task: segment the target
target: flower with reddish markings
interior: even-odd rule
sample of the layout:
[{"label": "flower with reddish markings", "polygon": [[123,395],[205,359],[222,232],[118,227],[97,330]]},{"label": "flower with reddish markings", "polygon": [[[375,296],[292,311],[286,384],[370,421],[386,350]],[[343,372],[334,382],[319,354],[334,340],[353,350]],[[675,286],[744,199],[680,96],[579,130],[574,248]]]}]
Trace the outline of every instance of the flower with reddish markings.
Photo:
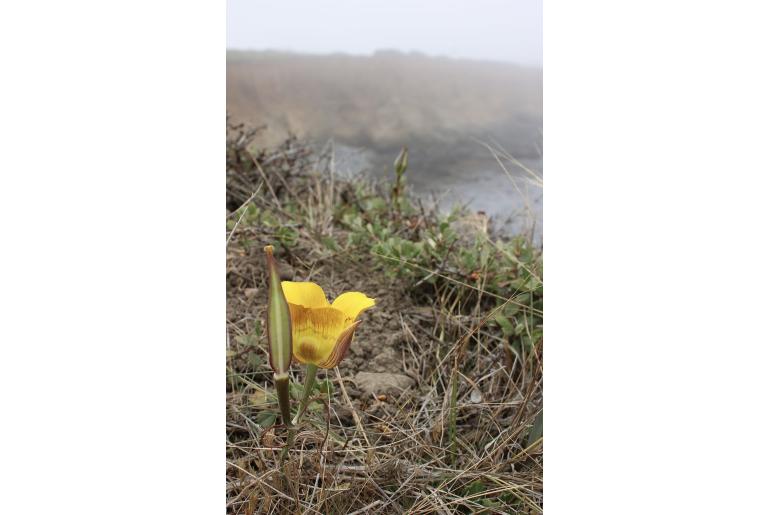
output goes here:
[{"label": "flower with reddish markings", "polygon": [[335,368],[344,357],[352,341],[355,330],[361,322],[357,318],[365,310],[375,306],[375,300],[360,292],[346,292],[340,295],[330,305],[322,288],[317,284],[310,282],[301,282],[283,281],[281,285],[290,309],[294,358],[301,363],[310,364],[326,369]]}]

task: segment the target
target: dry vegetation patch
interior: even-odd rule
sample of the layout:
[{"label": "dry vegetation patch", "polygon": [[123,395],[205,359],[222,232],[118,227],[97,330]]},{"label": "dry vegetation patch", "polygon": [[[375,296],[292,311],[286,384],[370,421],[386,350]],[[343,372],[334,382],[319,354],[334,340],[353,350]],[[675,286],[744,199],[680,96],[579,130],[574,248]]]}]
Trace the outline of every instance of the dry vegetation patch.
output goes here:
[{"label": "dry vegetation patch", "polygon": [[[227,492],[229,513],[531,513],[542,512],[542,384],[542,253],[522,237],[501,238],[485,230],[463,235],[456,230],[462,213],[444,215],[407,196],[392,200],[389,185],[336,177],[329,152],[314,152],[300,140],[290,139],[271,151],[247,148],[255,133],[241,126],[228,126],[227,191]],[[262,326],[267,299],[262,247],[274,244],[284,279],[318,282],[332,297],[346,290],[362,291],[377,299],[377,307],[366,312],[348,354],[337,369],[320,372],[314,399],[283,467],[278,463],[286,430],[276,424],[277,407]],[[295,396],[301,391],[302,373],[294,367]]]}]

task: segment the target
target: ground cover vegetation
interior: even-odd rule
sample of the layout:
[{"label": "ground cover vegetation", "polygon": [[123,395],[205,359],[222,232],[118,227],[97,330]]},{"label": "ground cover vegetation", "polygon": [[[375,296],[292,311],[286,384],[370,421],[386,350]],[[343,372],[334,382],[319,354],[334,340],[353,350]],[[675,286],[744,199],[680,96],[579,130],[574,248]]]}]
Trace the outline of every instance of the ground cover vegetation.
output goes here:
[{"label": "ground cover vegetation", "polygon": [[[318,149],[292,136],[276,147],[261,148],[253,142],[260,130],[227,123],[227,298],[226,417],[227,505],[229,513],[538,513],[542,511],[542,421],[543,279],[542,250],[527,235],[500,235],[483,215],[458,208],[447,214],[409,193],[409,169],[396,163],[390,181],[375,182],[362,175],[344,178],[335,173],[333,146]],[[285,453],[287,435],[273,386],[265,326],[268,284],[263,248],[272,244],[282,280],[320,283],[331,300],[345,291],[361,291],[376,299],[376,305],[363,313],[346,356],[333,369],[320,368],[304,414],[292,435],[294,445]],[[303,396],[303,368],[296,363],[290,370],[290,393],[296,410]]]}]

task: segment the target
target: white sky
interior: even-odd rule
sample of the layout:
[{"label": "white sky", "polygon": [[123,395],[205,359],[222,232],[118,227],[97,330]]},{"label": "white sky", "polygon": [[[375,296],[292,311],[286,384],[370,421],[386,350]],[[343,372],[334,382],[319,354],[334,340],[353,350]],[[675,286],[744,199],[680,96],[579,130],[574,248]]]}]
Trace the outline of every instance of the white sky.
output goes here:
[{"label": "white sky", "polygon": [[227,49],[268,49],[315,53],[344,52],[354,54],[369,54],[378,49],[414,50],[433,55],[507,61],[521,64],[542,65],[542,0],[411,0],[227,0]]}]

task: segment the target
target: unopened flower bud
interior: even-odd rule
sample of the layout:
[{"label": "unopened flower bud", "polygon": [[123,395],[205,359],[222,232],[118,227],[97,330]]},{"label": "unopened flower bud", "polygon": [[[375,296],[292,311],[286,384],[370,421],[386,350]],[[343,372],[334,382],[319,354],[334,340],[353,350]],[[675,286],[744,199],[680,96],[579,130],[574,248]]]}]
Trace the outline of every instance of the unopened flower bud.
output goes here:
[{"label": "unopened flower bud", "polygon": [[397,176],[401,176],[406,171],[408,163],[408,151],[407,147],[403,147],[400,153],[394,163],[394,167],[397,174]]},{"label": "unopened flower bud", "polygon": [[267,329],[270,365],[276,375],[284,375],[288,373],[292,358],[292,333],[290,311],[281,284],[281,280],[276,262],[273,256],[273,247],[269,245],[265,247],[269,286],[268,297],[267,320]]}]

